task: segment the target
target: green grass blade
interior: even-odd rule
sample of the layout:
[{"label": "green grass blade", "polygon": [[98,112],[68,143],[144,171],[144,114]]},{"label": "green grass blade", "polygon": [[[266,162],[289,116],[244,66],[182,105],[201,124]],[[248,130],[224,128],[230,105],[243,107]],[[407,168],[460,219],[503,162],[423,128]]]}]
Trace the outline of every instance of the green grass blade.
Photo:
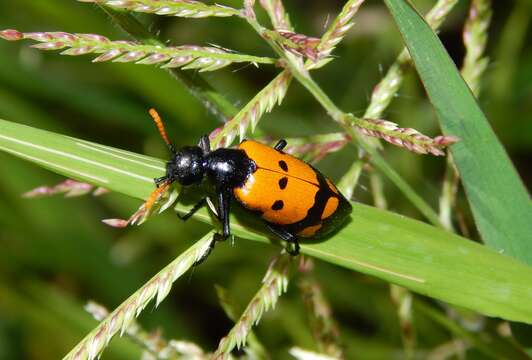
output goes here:
[{"label": "green grass blade", "polygon": [[[405,217],[364,205],[353,203],[353,212],[350,222],[329,240],[320,243],[302,244],[302,252],[331,263],[372,275],[423,294],[488,315],[532,324],[532,268],[507,256],[503,256],[488,248],[437,228]],[[91,182],[117,192],[143,199],[154,189],[152,178],[164,174],[164,162],[150,157],[112,148],[6,121],[0,119],[0,149],[64,175],[83,181]],[[266,237],[250,230],[242,221],[249,223],[251,218],[238,213],[232,219],[232,231],[239,237],[266,242]],[[206,211],[200,211],[196,217],[200,221],[213,222]],[[179,205],[177,210],[186,211],[185,206]]]},{"label": "green grass blade", "polygon": [[497,250],[532,265],[532,205],[528,194],[509,158],[490,126],[476,100],[438,38],[411,4],[404,0],[385,0],[399,28],[430,98],[445,134],[458,136],[462,140],[453,146],[451,150],[460,173],[475,220],[482,238],[487,245]]},{"label": "green grass blade", "polygon": [[95,184],[108,189],[134,197],[145,198],[151,193],[153,185],[153,178],[164,174],[165,168],[165,162],[152,158],[108,147],[82,140],[22,125],[0,120],[0,149],[14,155],[36,163],[43,167],[71,178]]}]

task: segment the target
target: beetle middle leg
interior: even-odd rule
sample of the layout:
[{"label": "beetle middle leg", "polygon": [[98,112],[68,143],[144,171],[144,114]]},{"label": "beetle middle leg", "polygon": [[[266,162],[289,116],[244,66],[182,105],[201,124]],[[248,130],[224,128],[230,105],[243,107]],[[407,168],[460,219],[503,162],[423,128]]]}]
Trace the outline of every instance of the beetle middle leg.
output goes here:
[{"label": "beetle middle leg", "polygon": [[[273,226],[268,224],[267,226],[269,230],[279,237],[283,240],[287,242],[285,249],[290,256],[295,256],[299,255],[300,248],[298,240],[296,236],[284,229],[279,227]],[[293,248],[289,247],[293,244]]]},{"label": "beetle middle leg", "polygon": [[221,190],[218,194],[218,218],[222,225],[222,234],[218,234],[215,238],[216,241],[222,241],[226,240],[231,236],[229,212],[230,212],[230,193],[226,190]]},{"label": "beetle middle leg", "polygon": [[[225,241],[231,236],[229,219],[230,203],[230,192],[222,190],[218,194],[218,203],[217,216],[218,220],[222,223],[222,234],[215,233],[207,251],[203,254],[201,258],[197,260],[193,265],[196,266],[204,262],[211,253],[215,246],[216,242],[221,241]],[[207,203],[207,199],[205,198],[198,202],[191,211],[183,216],[185,217],[194,212],[202,206]]]}]

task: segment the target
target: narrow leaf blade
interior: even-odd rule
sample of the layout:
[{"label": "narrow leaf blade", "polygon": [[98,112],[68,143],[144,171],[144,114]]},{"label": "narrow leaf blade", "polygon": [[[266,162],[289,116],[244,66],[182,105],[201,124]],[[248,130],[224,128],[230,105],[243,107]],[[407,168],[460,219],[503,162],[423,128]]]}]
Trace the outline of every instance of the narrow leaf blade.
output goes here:
[{"label": "narrow leaf blade", "polygon": [[509,158],[490,126],[484,114],[439,39],[409,2],[404,0],[385,0],[399,28],[436,112],[444,134],[458,136],[462,141],[450,147],[459,170],[478,229],[485,243],[498,251],[532,265],[532,205],[528,194]]},{"label": "narrow leaf blade", "polygon": [[153,178],[164,175],[165,165],[163,161],[148,157],[70,137],[22,125],[0,120],[0,149],[14,155],[36,163],[50,170],[77,180],[87,182],[118,192],[131,196],[143,198],[149,195],[154,184]]},{"label": "narrow leaf blade", "polygon": [[[507,256],[503,256],[490,249],[430,225],[388,212],[353,202],[353,213],[349,222],[341,230],[328,240],[316,243],[302,243],[302,252],[337,265],[368,274],[405,287],[422,294],[489,315],[532,324],[532,268]],[[61,174],[81,181],[92,182],[114,191],[142,199],[146,198],[155,186],[151,179],[164,174],[164,162],[153,158],[6,121],[0,119],[0,149],[19,157],[36,163]],[[269,241],[267,237],[249,229],[249,222],[254,219],[247,214],[237,214],[231,218],[232,231],[239,237],[265,242]],[[212,219],[205,210],[194,216],[199,220],[210,223]],[[178,211],[187,211],[186,207],[178,205]]]}]

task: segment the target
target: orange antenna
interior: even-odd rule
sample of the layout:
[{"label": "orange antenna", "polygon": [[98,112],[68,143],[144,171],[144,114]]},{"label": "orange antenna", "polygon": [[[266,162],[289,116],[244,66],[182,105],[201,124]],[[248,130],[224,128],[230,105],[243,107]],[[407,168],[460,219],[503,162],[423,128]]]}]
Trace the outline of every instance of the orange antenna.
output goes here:
[{"label": "orange antenna", "polygon": [[149,113],[156,125],[161,136],[167,145],[168,145],[171,149],[173,146],[169,140],[164,125],[160,116],[156,110],[152,108],[150,110],[149,108]]},{"label": "orange antenna", "polygon": [[150,194],[144,205],[145,210],[148,211],[152,208],[155,203],[163,193],[167,190],[170,185],[170,182],[164,182]]}]

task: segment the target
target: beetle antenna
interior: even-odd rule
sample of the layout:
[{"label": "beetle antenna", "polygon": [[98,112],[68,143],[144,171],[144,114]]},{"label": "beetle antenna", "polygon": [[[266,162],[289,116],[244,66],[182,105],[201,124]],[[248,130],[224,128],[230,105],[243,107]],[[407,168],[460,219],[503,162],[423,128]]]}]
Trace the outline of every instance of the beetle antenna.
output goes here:
[{"label": "beetle antenna", "polygon": [[172,152],[174,151],[174,147],[172,143],[170,142],[164,126],[164,124],[160,116],[156,110],[152,108],[150,110],[149,108],[149,113],[155,123],[162,138]]}]

